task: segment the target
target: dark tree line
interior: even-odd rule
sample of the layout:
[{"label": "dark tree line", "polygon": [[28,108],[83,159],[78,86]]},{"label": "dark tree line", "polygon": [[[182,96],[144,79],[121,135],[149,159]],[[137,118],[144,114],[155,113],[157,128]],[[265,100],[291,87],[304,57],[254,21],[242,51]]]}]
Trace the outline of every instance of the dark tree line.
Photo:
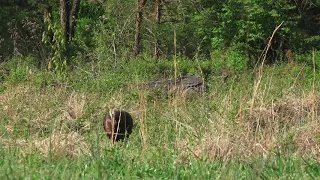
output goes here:
[{"label": "dark tree line", "polygon": [[[174,49],[173,38],[173,31],[177,32],[177,54],[190,58],[199,57],[205,60],[211,58],[215,51],[226,51],[230,50],[239,52],[250,59],[251,65],[257,59],[265,47],[269,37],[275,27],[283,22],[282,26],[275,36],[268,55],[268,62],[272,63],[285,60],[287,50],[296,54],[308,53],[312,48],[319,49],[320,43],[320,2],[316,0],[305,1],[301,0],[286,1],[260,0],[256,1],[248,0],[185,0],[181,1],[175,0],[168,1],[164,0],[112,0],[108,1],[90,0],[63,0],[57,1],[39,0],[11,0],[0,2],[0,21],[1,25],[0,30],[1,61],[6,61],[14,56],[33,55],[42,58],[44,53],[49,57],[61,53],[60,60],[64,55],[67,59],[78,54],[101,54],[101,57],[113,57],[107,54],[118,54],[128,58],[133,58],[143,54],[151,54],[155,59],[172,57]],[[48,37],[45,44],[43,38],[45,33]],[[58,31],[62,31],[63,37],[59,37]],[[43,21],[48,17],[51,21]],[[93,55],[88,58],[98,58]],[[66,49],[58,53],[59,49]],[[66,47],[60,47],[58,43]]]}]

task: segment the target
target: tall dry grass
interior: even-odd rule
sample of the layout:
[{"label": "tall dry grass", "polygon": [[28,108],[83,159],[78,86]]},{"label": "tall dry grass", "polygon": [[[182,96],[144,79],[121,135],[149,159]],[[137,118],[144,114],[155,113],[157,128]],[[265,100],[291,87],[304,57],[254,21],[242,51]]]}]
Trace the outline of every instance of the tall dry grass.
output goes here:
[{"label": "tall dry grass", "polygon": [[169,156],[174,152],[177,163],[184,164],[198,158],[207,158],[211,160],[229,161],[234,158],[245,160],[258,156],[268,157],[278,153],[320,160],[320,144],[319,139],[320,133],[319,122],[320,94],[316,88],[286,91],[280,96],[274,96],[272,89],[278,86],[276,77],[270,77],[266,75],[256,92],[254,105],[252,108],[250,92],[254,90],[254,86],[246,88],[244,92],[232,86],[227,86],[229,91],[221,91],[217,88],[205,93],[189,95],[177,93],[168,99],[161,97],[153,96],[151,91],[133,90],[128,91],[124,90],[104,95],[87,92],[77,92],[73,89],[63,88],[49,88],[45,91],[40,90],[27,83],[23,85],[13,85],[0,95],[0,114],[2,118],[1,124],[5,128],[1,129],[0,143],[6,147],[19,147],[24,154],[37,153],[47,156],[51,153],[52,155],[73,157],[93,155],[93,149],[98,148],[102,151],[111,148],[102,128],[102,117],[112,108],[123,108],[133,115],[135,122],[135,128],[126,145],[129,156],[135,156],[137,151],[144,155],[138,155],[138,158],[146,158],[149,152],[161,152]]}]

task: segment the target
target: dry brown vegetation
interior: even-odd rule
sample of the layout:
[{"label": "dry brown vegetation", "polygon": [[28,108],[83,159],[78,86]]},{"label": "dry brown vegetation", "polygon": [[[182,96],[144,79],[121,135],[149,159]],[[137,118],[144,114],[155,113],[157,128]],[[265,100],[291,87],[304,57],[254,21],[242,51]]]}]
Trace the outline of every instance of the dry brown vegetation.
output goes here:
[{"label": "dry brown vegetation", "polygon": [[[24,154],[38,152],[46,156],[50,153],[59,156],[65,155],[71,157],[91,154],[90,146],[95,143],[93,139],[87,138],[90,134],[97,133],[101,141],[101,149],[106,148],[108,143],[102,127],[102,118],[105,112],[110,108],[125,106],[133,116],[139,128],[135,129],[131,140],[136,143],[141,140],[143,149],[154,148],[164,151],[170,151],[173,147],[178,153],[178,162],[184,163],[196,158],[207,157],[212,160],[216,159],[228,161],[235,157],[242,159],[246,159],[257,156],[267,157],[282,152],[291,151],[293,155],[314,159],[320,161],[320,130],[318,113],[320,109],[320,96],[318,92],[313,90],[301,94],[289,93],[285,94],[280,98],[270,101],[264,100],[262,92],[257,94],[255,106],[251,110],[250,97],[238,97],[230,92],[225,93],[222,97],[215,92],[202,94],[197,98],[189,99],[180,94],[166,100],[162,99],[152,98],[145,92],[140,91],[138,99],[132,100],[125,99],[129,95],[124,92],[119,92],[112,94],[105,100],[100,95],[92,93],[79,93],[66,88],[58,89],[53,88],[43,91],[26,84],[24,85],[12,86],[0,95],[0,113],[4,120],[5,131],[1,137],[0,143],[7,147],[19,147]],[[209,106],[210,102],[216,102],[214,110]],[[28,138],[22,138],[24,133],[29,133]],[[172,141],[176,146],[171,147]],[[174,139],[167,138],[174,135]],[[88,110],[94,105],[93,110]],[[81,121],[81,126],[76,125]]]},{"label": "dry brown vegetation", "polygon": [[262,155],[266,158],[270,155],[275,155],[278,153],[285,153],[290,150],[296,156],[316,159],[320,162],[320,120],[318,114],[320,105],[319,102],[320,98],[319,94],[311,92],[304,96],[297,96],[289,94],[278,100],[269,104],[260,103],[259,107],[253,109],[251,117],[248,103],[246,108],[240,106],[238,113],[232,122],[228,121],[226,112],[230,109],[231,105],[223,104],[224,101],[221,102],[221,111],[225,114],[216,114],[218,117],[213,116],[209,117],[207,127],[202,137],[191,142],[189,137],[180,141],[178,147],[181,151],[181,159],[188,160],[187,156],[196,158],[204,155],[210,159],[230,160],[235,157],[242,159],[246,159]]},{"label": "dry brown vegetation", "polygon": [[[32,153],[35,149],[47,156],[49,152],[60,155],[75,156],[82,154],[90,154],[83,136],[77,132],[74,127],[77,120],[79,120],[84,113],[86,101],[83,94],[72,92],[71,95],[66,94],[66,89],[53,89],[46,91],[41,91],[28,85],[19,85],[17,86],[13,86],[0,96],[0,106],[3,107],[0,114],[3,118],[6,131],[2,137],[0,143],[8,147],[19,147],[24,154]],[[25,139],[18,136],[23,136],[27,131],[31,135]],[[84,123],[84,124],[89,126],[89,122]]]}]

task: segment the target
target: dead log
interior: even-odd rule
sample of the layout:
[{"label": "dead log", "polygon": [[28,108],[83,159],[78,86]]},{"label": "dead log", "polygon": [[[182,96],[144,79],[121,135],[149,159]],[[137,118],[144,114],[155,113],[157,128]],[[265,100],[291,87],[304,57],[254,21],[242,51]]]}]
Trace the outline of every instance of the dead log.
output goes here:
[{"label": "dead log", "polygon": [[166,91],[168,94],[173,92],[171,91],[177,91],[183,93],[193,91],[199,93],[200,93],[206,90],[205,89],[204,83],[200,75],[187,75],[173,79],[164,80],[160,81],[144,82],[139,82],[132,85],[132,87],[134,87],[140,89],[149,89]]}]

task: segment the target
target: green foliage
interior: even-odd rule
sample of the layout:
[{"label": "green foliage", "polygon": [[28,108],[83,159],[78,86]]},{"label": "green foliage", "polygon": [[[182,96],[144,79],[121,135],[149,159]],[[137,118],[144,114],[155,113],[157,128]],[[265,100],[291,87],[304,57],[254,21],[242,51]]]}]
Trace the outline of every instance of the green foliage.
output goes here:
[{"label": "green foliage", "polygon": [[[154,22],[154,2],[148,2],[144,10],[145,20],[142,25],[143,54],[153,54],[155,37],[159,40],[161,58],[167,59],[172,56],[174,48],[173,41],[173,29],[177,34],[177,54],[192,59],[197,58],[201,61],[211,59],[212,53],[218,50],[227,50],[231,48],[241,49],[241,55],[230,55],[239,57],[245,55],[249,65],[254,65],[264,49],[275,26],[283,22],[282,26],[275,36],[266,61],[272,63],[283,60],[285,50],[289,49],[301,54],[305,54],[313,48],[319,49],[319,35],[316,14],[319,10],[319,3],[315,1],[304,1],[294,2],[282,0],[278,1],[266,0],[224,1],[193,0],[180,3],[174,2],[164,2],[160,24]],[[41,57],[40,61],[44,59],[51,59],[48,63],[48,69],[54,69],[58,71],[65,71],[68,66],[73,66],[78,63],[73,60],[94,61],[107,61],[115,64],[122,59],[131,57],[134,42],[136,1],[132,0],[110,1],[106,2],[98,1],[81,1],[75,36],[66,49],[63,34],[59,25],[59,2],[40,2],[32,0],[30,1],[8,2],[1,6],[2,27],[0,42],[1,50],[4,55],[0,55],[3,61],[8,56],[18,52],[23,54],[33,54]],[[37,38],[39,34],[38,30],[42,30],[42,39],[50,49],[46,49]],[[17,46],[19,51],[13,51]],[[44,19],[43,12],[47,12]],[[230,66],[235,66],[233,62]]]},{"label": "green foliage", "polygon": [[35,86],[36,87],[40,89],[41,88],[46,88],[57,83],[58,79],[57,75],[52,72],[46,71],[39,71],[41,72],[37,72],[34,77],[34,81],[33,82]]},{"label": "green foliage", "polygon": [[238,51],[230,50],[232,51],[228,51],[227,56],[228,56],[227,61],[227,66],[236,71],[242,71],[247,69],[247,57],[244,56],[243,53],[242,53]]},{"label": "green foliage", "polygon": [[11,1],[2,1],[0,7],[0,18],[1,16],[0,25],[1,23],[0,32],[0,61],[9,60],[15,55],[20,54],[28,56],[29,55],[38,56],[43,57],[46,50],[43,44],[41,44],[41,39],[43,20],[43,12],[45,8],[50,5],[55,4],[52,2],[31,0],[25,1]]},{"label": "green foliage", "polygon": [[62,72],[67,69],[66,49],[65,42],[66,40],[64,34],[60,25],[57,21],[54,21],[50,16],[52,15],[49,15],[45,17],[44,22],[46,25],[46,29],[43,33],[42,37],[42,41],[49,45],[51,49],[52,48],[53,52],[53,56],[47,67],[50,70],[54,69],[58,72]]},{"label": "green foliage", "polygon": [[0,87],[0,94],[6,90],[7,89],[6,86],[2,85]]},{"label": "green foliage", "polygon": [[[82,55],[83,54],[90,53],[94,51],[94,44],[95,46],[96,41],[103,40],[109,35],[107,34],[101,34],[96,40],[95,36],[98,30],[97,27],[99,27],[101,17],[104,15],[104,5],[100,3],[91,2],[91,3],[87,1],[81,1],[80,6],[80,10],[76,24],[75,36],[72,39],[72,41],[70,45],[72,46],[69,55],[74,57],[70,63],[72,65],[76,64],[81,62],[74,62],[84,58],[77,58],[77,57]],[[95,55],[96,57],[95,52],[94,52],[94,57]],[[111,28],[110,26],[107,28]]]},{"label": "green foliage", "polygon": [[112,37],[113,39],[115,34],[114,35],[111,25],[113,21],[114,20],[111,20],[106,22],[102,21],[98,22],[93,32],[93,38],[94,42],[93,49],[89,50],[89,52],[93,52],[89,55],[92,55],[92,59],[103,62],[104,61],[111,63],[116,63],[116,59],[114,59],[113,48],[112,46],[114,45],[112,41]]},{"label": "green foliage", "polygon": [[[306,21],[305,18],[300,16],[299,8],[297,4],[286,1],[253,1],[248,0],[244,1],[204,1],[198,2],[196,7],[192,3],[186,3],[182,5],[182,11],[179,15],[185,18],[184,21],[177,23],[177,30],[179,47],[183,47],[178,51],[191,58],[195,55],[199,54],[206,58],[210,57],[210,53],[217,50],[229,49],[235,46],[243,51],[246,57],[250,60],[249,64],[253,66],[264,49],[267,44],[268,39],[276,26],[284,22],[281,28],[276,34],[273,41],[267,61],[271,63],[278,61],[282,61],[282,55],[286,49],[308,51],[310,48],[319,46],[314,42],[318,42],[317,35],[306,34],[306,27],[299,26],[302,21]],[[172,47],[171,40],[165,42],[167,47]],[[300,11],[309,11],[308,8]]]},{"label": "green foliage", "polygon": [[37,67],[38,59],[34,57],[30,56],[25,56],[27,57],[17,57],[12,59],[7,63],[6,64],[6,69],[8,69],[10,70],[8,80],[13,83],[17,83],[22,82],[28,80],[29,77],[32,76],[33,72],[36,71]]},{"label": "green foliage", "polygon": [[213,62],[213,65],[214,69],[219,70],[220,70],[225,67],[227,67],[234,71],[238,71],[239,72],[247,69],[248,65],[248,60],[246,56],[240,51],[235,49],[231,49],[231,48],[226,51],[215,51],[211,52],[211,58]]},{"label": "green foliage", "polygon": [[27,75],[29,68],[27,67],[20,66],[16,68],[11,70],[11,75],[10,73],[9,81],[13,82],[14,83],[22,82],[26,80],[27,80]]},{"label": "green foliage", "polygon": [[[314,51],[314,56],[312,51],[308,51],[306,54],[295,54],[294,56],[294,60],[300,63],[305,63],[311,68],[315,65],[316,68],[319,69],[320,69],[320,52],[319,50],[315,50],[317,51]],[[313,64],[313,60],[314,58],[314,62]]]}]

